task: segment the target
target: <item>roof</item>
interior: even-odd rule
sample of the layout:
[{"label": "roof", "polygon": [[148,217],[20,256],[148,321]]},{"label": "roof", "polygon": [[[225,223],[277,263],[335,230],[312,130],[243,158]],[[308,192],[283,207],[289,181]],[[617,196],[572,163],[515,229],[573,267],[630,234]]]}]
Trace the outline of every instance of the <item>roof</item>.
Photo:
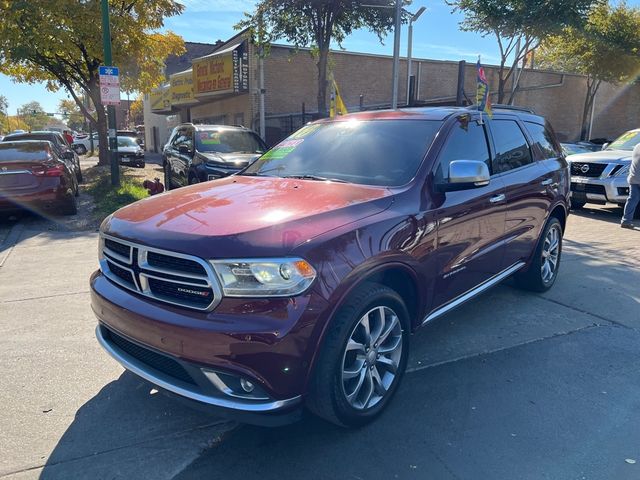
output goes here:
[{"label": "roof", "polygon": [[192,68],[192,59],[208,55],[221,46],[223,42],[218,40],[215,44],[189,42],[185,42],[185,53],[179,56],[171,55],[165,60],[165,74],[167,78],[172,74],[182,72],[191,68]]},{"label": "roof", "polygon": [[[351,120],[355,119],[364,120],[382,120],[405,119],[434,120],[442,121],[454,114],[469,113],[477,112],[476,107],[425,107],[403,108],[395,110],[379,110],[359,112],[354,113],[332,119],[325,119],[320,121]],[[526,118],[540,120],[543,118],[524,109],[498,108],[493,110],[495,114],[503,114],[514,115],[526,119]]]}]

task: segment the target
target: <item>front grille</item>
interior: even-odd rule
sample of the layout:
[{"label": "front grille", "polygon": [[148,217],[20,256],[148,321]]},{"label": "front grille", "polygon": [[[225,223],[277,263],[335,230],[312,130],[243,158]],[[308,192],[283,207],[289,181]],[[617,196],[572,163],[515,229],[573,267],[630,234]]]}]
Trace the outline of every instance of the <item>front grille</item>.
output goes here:
[{"label": "front grille", "polygon": [[151,292],[158,298],[168,298],[203,307],[207,306],[211,303],[213,293],[210,288],[205,288],[164,281],[149,277],[148,281]]},{"label": "front grille", "polygon": [[571,183],[571,190],[573,191],[586,193],[597,194],[601,195],[606,196],[606,191],[604,185],[589,184],[575,183]]},{"label": "front grille", "polygon": [[596,178],[601,176],[608,164],[604,163],[585,163],[571,162],[571,174],[576,176],[589,177]]},{"label": "front grille", "polygon": [[147,254],[147,260],[149,264],[154,267],[163,268],[170,270],[177,270],[189,273],[192,273],[205,276],[206,272],[200,263],[191,260],[167,255],[152,251]]},{"label": "front grille", "polygon": [[162,302],[203,311],[211,311],[221,296],[215,276],[210,266],[204,261],[192,256],[161,250],[154,249],[115,238],[101,235],[101,255],[100,264],[103,274],[112,281],[120,286],[152,299]]},{"label": "front grille", "polygon": [[124,352],[150,367],[164,374],[189,384],[193,385],[197,385],[196,383],[181,364],[169,357],[148,349],[130,341],[108,329],[104,328],[103,333],[106,340],[112,343]]},{"label": "front grille", "polygon": [[129,258],[130,254],[131,247],[125,244],[120,243],[109,239],[105,239],[104,244],[106,248],[126,258]]}]

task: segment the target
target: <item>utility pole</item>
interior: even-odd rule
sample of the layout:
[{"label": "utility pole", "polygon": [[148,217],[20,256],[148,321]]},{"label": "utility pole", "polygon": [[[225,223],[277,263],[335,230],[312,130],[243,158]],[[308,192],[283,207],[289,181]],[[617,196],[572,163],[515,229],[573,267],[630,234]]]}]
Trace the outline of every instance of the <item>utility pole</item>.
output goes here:
[{"label": "utility pole", "polygon": [[427,8],[423,6],[409,19],[408,36],[407,59],[407,85],[406,92],[407,106],[410,102],[410,82],[412,74],[412,49],[413,27],[413,23],[418,20],[418,19]]},{"label": "utility pole", "polygon": [[402,9],[402,0],[396,0],[396,9],[394,36],[394,49],[392,77],[392,109],[397,109],[398,105],[399,62],[400,50],[401,21]]},{"label": "utility pole", "polygon": [[[117,157],[116,119],[115,105],[107,105],[108,125],[109,151],[110,156],[111,172],[111,182],[112,186],[120,186],[119,163]],[[109,8],[109,4],[108,0],[102,0],[102,29],[103,35],[104,63],[108,66],[112,66],[111,36],[110,31]],[[103,108],[102,106],[97,108]]]}]

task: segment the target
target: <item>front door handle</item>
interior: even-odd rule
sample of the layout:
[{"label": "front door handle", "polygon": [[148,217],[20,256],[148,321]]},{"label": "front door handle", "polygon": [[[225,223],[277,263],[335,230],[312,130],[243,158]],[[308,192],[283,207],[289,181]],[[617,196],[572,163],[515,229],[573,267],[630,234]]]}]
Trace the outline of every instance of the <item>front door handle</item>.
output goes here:
[{"label": "front door handle", "polygon": [[552,184],[553,180],[550,178],[541,182],[541,185],[546,186],[548,186]]},{"label": "front door handle", "polygon": [[496,204],[494,203],[499,203],[505,201],[506,197],[504,194],[500,194],[492,197],[491,196],[490,202]]}]

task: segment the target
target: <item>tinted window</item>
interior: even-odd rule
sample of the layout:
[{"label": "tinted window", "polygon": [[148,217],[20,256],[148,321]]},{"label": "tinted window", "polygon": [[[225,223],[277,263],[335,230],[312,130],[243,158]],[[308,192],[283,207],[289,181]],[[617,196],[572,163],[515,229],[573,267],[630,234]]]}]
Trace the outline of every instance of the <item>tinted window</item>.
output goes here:
[{"label": "tinted window", "polygon": [[265,149],[258,137],[253,133],[248,131],[216,129],[217,130],[198,130],[195,135],[196,137],[196,147],[198,151],[203,152],[230,153],[263,153]]},{"label": "tinted window", "polygon": [[17,144],[7,143],[0,146],[0,163],[3,163],[17,161],[35,161],[47,158],[47,149],[46,144],[39,142],[34,142],[32,143],[25,143]]},{"label": "tinted window", "polygon": [[309,175],[361,184],[388,186],[397,186],[405,184],[414,177],[430,145],[442,122],[422,120],[375,120],[371,121],[345,120],[307,125],[273,148],[242,173],[285,177]]},{"label": "tinted window", "polygon": [[557,150],[556,143],[553,135],[548,128],[540,124],[529,122],[524,122],[533,140],[534,144],[538,147],[543,159],[556,158],[561,156],[561,152]]},{"label": "tinted window", "polygon": [[446,145],[440,154],[438,166],[435,175],[436,182],[440,183],[448,178],[450,163],[455,160],[472,160],[485,162],[490,170],[490,156],[484,127],[475,121],[470,121],[465,117],[460,117],[454,129],[447,141]]},{"label": "tinted window", "polygon": [[494,120],[490,122],[496,151],[496,155],[493,164],[493,173],[500,173],[521,167],[533,162],[530,149],[523,133],[519,126],[515,121],[509,120]]},{"label": "tinted window", "polygon": [[136,142],[134,138],[128,137],[117,137],[117,141],[118,147],[138,147],[138,143]]}]

